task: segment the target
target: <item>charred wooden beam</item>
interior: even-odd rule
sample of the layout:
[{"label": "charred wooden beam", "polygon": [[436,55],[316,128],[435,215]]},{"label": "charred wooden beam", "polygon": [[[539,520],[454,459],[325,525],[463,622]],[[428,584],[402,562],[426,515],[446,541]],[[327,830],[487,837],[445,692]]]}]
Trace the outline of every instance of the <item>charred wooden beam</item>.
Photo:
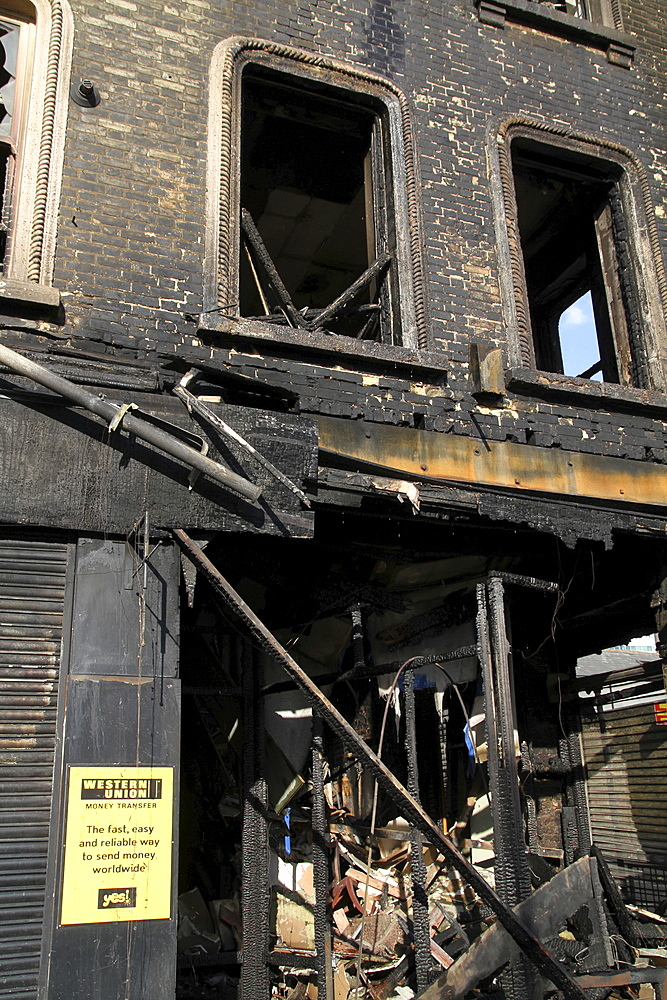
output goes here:
[{"label": "charred wooden beam", "polygon": [[387,268],[392,259],[391,253],[382,253],[369,268],[332,303],[322,311],[310,325],[311,330],[320,329],[330,322],[347,309],[357,295],[361,293],[377,276]]},{"label": "charred wooden beam", "polygon": [[274,292],[292,325],[304,329],[308,329],[308,324],[296,308],[269,254],[258,230],[250,214],[246,209],[242,209],[241,216],[241,223],[243,231],[256,261],[262,266]]},{"label": "charred wooden beam", "polygon": [[624,938],[632,947],[638,947],[641,943],[640,937],[636,931],[629,913],[623,901],[616,883],[611,873],[605,858],[597,846],[593,844],[590,849],[590,854],[597,862],[599,875],[601,884],[613,915]]},{"label": "charred wooden beam", "polygon": [[243,959],[241,970],[241,993],[245,1000],[265,1000],[271,991],[268,965],[270,896],[268,859],[269,849],[267,813],[268,807],[268,788],[264,770],[264,730],[262,702],[259,696],[260,674],[257,651],[248,644],[239,644],[242,663],[244,741],[243,746],[243,832],[242,881]]},{"label": "charred wooden beam", "polygon": [[667,1000],[667,967],[642,967],[621,971],[615,970],[592,974],[588,974],[577,976],[577,982],[585,989],[611,989],[617,986],[637,985],[646,983],[657,984],[661,1000]]},{"label": "charred wooden beam", "polygon": [[312,774],[313,796],[312,815],[313,837],[313,864],[315,895],[314,928],[317,957],[318,1000],[334,1000],[333,973],[331,947],[331,930],[328,917],[328,903],[330,878],[329,867],[329,853],[327,839],[327,824],[324,785],[324,750],[323,727],[321,718],[316,712],[313,716],[312,756]]},{"label": "charred wooden beam", "polygon": [[[318,675],[318,681],[320,685],[364,679],[380,676],[384,674],[395,674],[405,661],[398,660],[387,663],[377,664],[366,664],[359,672],[354,666],[343,673],[335,672]],[[413,670],[429,664],[441,665],[445,663],[477,656],[477,646],[469,645],[439,654],[430,654],[414,658],[411,665]],[[261,692],[263,696],[279,693],[294,689],[298,686],[295,681],[287,680],[282,682],[276,682],[263,688]]]},{"label": "charred wooden beam", "polygon": [[[413,827],[410,831],[412,880],[413,886],[412,918],[414,941],[417,987],[421,990],[428,986],[432,977],[432,968],[430,940],[429,904],[426,888],[427,875],[423,857],[423,841],[421,831]],[[417,733],[415,707],[414,674],[412,664],[405,670],[404,683],[408,785],[408,790],[417,802],[420,802],[418,767],[417,758]]]},{"label": "charred wooden beam", "polygon": [[[511,688],[511,651],[507,633],[504,586],[502,580],[496,577],[477,587],[478,612],[477,617],[477,633],[484,688],[484,703],[487,732],[488,762],[495,849],[495,883],[500,896],[507,905],[514,907],[529,896],[531,886],[520,800],[514,736],[515,727]],[[504,990],[510,1000],[521,1000],[533,992],[530,982],[531,971],[526,965],[523,956],[519,956],[505,976]]]},{"label": "charred wooden beam", "polygon": [[[557,874],[514,909],[514,915],[535,935],[547,939],[554,937],[561,928],[562,924],[580,908],[594,898],[594,888],[591,872],[591,859],[584,858]],[[515,943],[502,925],[497,922],[477,939],[463,955],[425,991],[419,994],[419,1000],[462,1000],[479,981],[490,976],[510,960],[518,958],[520,953]]]}]

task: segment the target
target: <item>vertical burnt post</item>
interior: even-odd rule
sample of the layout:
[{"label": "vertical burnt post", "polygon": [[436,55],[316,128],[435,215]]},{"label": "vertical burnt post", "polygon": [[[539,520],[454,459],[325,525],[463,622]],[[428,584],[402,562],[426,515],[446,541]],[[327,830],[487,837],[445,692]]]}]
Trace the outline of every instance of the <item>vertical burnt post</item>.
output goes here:
[{"label": "vertical burnt post", "polygon": [[315,941],[317,957],[318,1000],[333,1000],[333,980],[331,935],[328,917],[329,861],[326,809],[324,790],[324,755],[323,722],[319,715],[313,714],[312,765],[312,797],[313,861],[315,893]]},{"label": "vertical burnt post", "polygon": [[[176,548],[164,540],[153,551],[147,534],[133,545],[123,538],[79,536],[71,566],[71,602],[63,638],[63,684],[59,709],[60,745],[49,834],[49,886],[43,933],[39,996],[51,1000],[66,996],[75,1000],[119,1000],[140,995],[159,1000],[173,999],[176,971],[179,762],[180,758],[179,599],[180,562]],[[83,793],[84,779],[123,781],[125,777],[158,780],[142,799],[140,813],[132,810],[133,795],[114,784],[113,801]],[[132,867],[149,867],[162,849],[163,866],[153,881],[133,880]],[[147,857],[132,831],[135,825],[151,822],[151,857]],[[117,893],[116,919],[105,919],[104,890]],[[81,821],[95,844],[86,856],[78,851]],[[118,837],[118,844],[111,844],[117,822],[129,832]],[[80,877],[70,863],[86,864]]]},{"label": "vertical burnt post", "polygon": [[589,853],[591,845],[591,838],[585,782],[584,764],[580,745],[581,721],[578,705],[571,700],[562,702],[562,722],[566,734],[559,740],[559,755],[566,764],[566,776],[565,794],[567,805],[572,810],[573,826],[572,834],[574,843],[571,849],[565,842],[566,851],[572,850],[571,862]]},{"label": "vertical burnt post", "polygon": [[[429,906],[426,890],[426,870],[423,858],[423,842],[421,832],[412,827],[410,831],[413,890],[413,926],[416,972],[418,991],[424,990],[429,984],[431,979],[432,966],[430,950]],[[419,801],[419,787],[416,740],[414,673],[412,668],[408,667],[404,674],[407,762],[408,779],[407,786],[410,793]]]},{"label": "vertical burnt post", "polygon": [[[531,887],[520,798],[515,746],[515,723],[511,684],[511,653],[505,609],[505,595],[503,581],[493,578],[477,587],[478,608],[477,621],[478,655],[482,670],[487,734],[489,783],[494,836],[496,890],[504,903],[513,907],[529,896]],[[536,985],[533,971],[523,957],[503,977],[503,989],[508,1000],[526,1000],[535,994]]]},{"label": "vertical burnt post", "polygon": [[441,789],[441,814],[446,820],[448,813],[448,803],[450,796],[450,780],[448,762],[448,742],[449,720],[449,708],[443,703],[440,719],[439,732],[439,740],[441,763],[441,772],[442,776]]},{"label": "vertical burnt post", "polygon": [[264,735],[263,702],[260,695],[261,681],[261,665],[259,653],[243,642],[238,650],[242,660],[243,710],[243,835],[242,882],[243,960],[241,975],[241,997],[245,1000],[265,1000],[270,991],[268,963],[270,891],[269,887],[267,810],[268,800],[267,782],[264,773]]}]

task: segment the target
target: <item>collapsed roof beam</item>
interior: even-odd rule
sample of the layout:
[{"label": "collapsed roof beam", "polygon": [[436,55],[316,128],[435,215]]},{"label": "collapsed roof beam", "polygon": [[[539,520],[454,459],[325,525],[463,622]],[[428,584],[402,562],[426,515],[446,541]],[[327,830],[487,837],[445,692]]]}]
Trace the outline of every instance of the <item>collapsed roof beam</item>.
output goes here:
[{"label": "collapsed roof beam", "polygon": [[502,925],[539,970],[560,989],[568,1000],[586,1000],[586,995],[566,971],[531,933],[431,819],[422,807],[394,776],[379,758],[248,606],[195,542],[180,528],[172,532],[180,548],[209,582],[227,609],[244,622],[252,637],[264,650],[281,664],[308,700],[312,707],[373,774],[382,788],[400,807],[406,817],[440,852],[493,911]]},{"label": "collapsed roof beam", "polygon": [[241,226],[252,253],[265,272],[272,288],[286,316],[293,327],[309,328],[307,322],[296,308],[269,254],[258,230],[250,214],[245,208],[241,210]]}]

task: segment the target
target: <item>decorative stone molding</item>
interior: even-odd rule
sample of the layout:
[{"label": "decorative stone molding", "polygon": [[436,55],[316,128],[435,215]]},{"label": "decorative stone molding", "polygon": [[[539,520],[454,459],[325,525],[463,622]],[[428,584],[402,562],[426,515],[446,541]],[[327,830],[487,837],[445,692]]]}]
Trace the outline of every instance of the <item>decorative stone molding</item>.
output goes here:
[{"label": "decorative stone molding", "polygon": [[411,121],[407,97],[390,81],[365,69],[314,53],[258,38],[234,37],[221,42],[215,48],[212,60],[210,82],[207,237],[204,273],[204,313],[202,324],[206,327],[206,313],[238,317],[240,126],[241,73],[245,65],[252,63],[265,65],[280,71],[371,96],[384,104],[388,115],[391,151],[395,173],[394,196],[396,212],[400,307],[404,346],[425,348],[427,344],[426,298],[424,286],[418,181]]},{"label": "decorative stone molding", "polygon": [[[31,78],[29,106],[22,152],[22,164],[15,191],[11,249],[6,276],[17,288],[21,281],[49,286],[52,280],[68,101],[73,29],[72,14],[67,0],[33,0],[36,30],[34,60]],[[47,295],[45,299],[49,301],[54,297]]]},{"label": "decorative stone molding", "polygon": [[[605,51],[608,61],[613,64],[629,69],[633,62],[636,45],[634,38],[613,27],[564,13],[534,0],[474,0],[481,23],[504,29],[506,21],[529,25],[549,33],[563,37]],[[620,22],[614,7],[614,20]]]},{"label": "decorative stone molding", "polygon": [[501,267],[501,283],[508,321],[510,366],[535,368],[535,359],[517,214],[511,157],[511,143],[514,138],[525,137],[617,165],[623,177],[624,199],[638,275],[643,289],[642,302],[643,336],[654,383],[652,388],[663,391],[667,388],[667,330],[664,323],[667,310],[667,278],[651,195],[650,184],[644,167],[633,152],[610,140],[581,133],[571,129],[518,116],[505,119],[489,136],[492,183],[503,202],[496,223]]}]

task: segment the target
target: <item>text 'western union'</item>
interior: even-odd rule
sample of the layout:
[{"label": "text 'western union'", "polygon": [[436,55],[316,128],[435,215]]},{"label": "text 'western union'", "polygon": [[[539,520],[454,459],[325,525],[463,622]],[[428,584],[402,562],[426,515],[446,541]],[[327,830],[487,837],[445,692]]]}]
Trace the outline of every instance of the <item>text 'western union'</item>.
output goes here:
[{"label": "text 'western union'", "polygon": [[162,795],[162,779],[82,778],[81,787],[81,799],[110,799],[119,800],[136,799],[160,799]]}]

